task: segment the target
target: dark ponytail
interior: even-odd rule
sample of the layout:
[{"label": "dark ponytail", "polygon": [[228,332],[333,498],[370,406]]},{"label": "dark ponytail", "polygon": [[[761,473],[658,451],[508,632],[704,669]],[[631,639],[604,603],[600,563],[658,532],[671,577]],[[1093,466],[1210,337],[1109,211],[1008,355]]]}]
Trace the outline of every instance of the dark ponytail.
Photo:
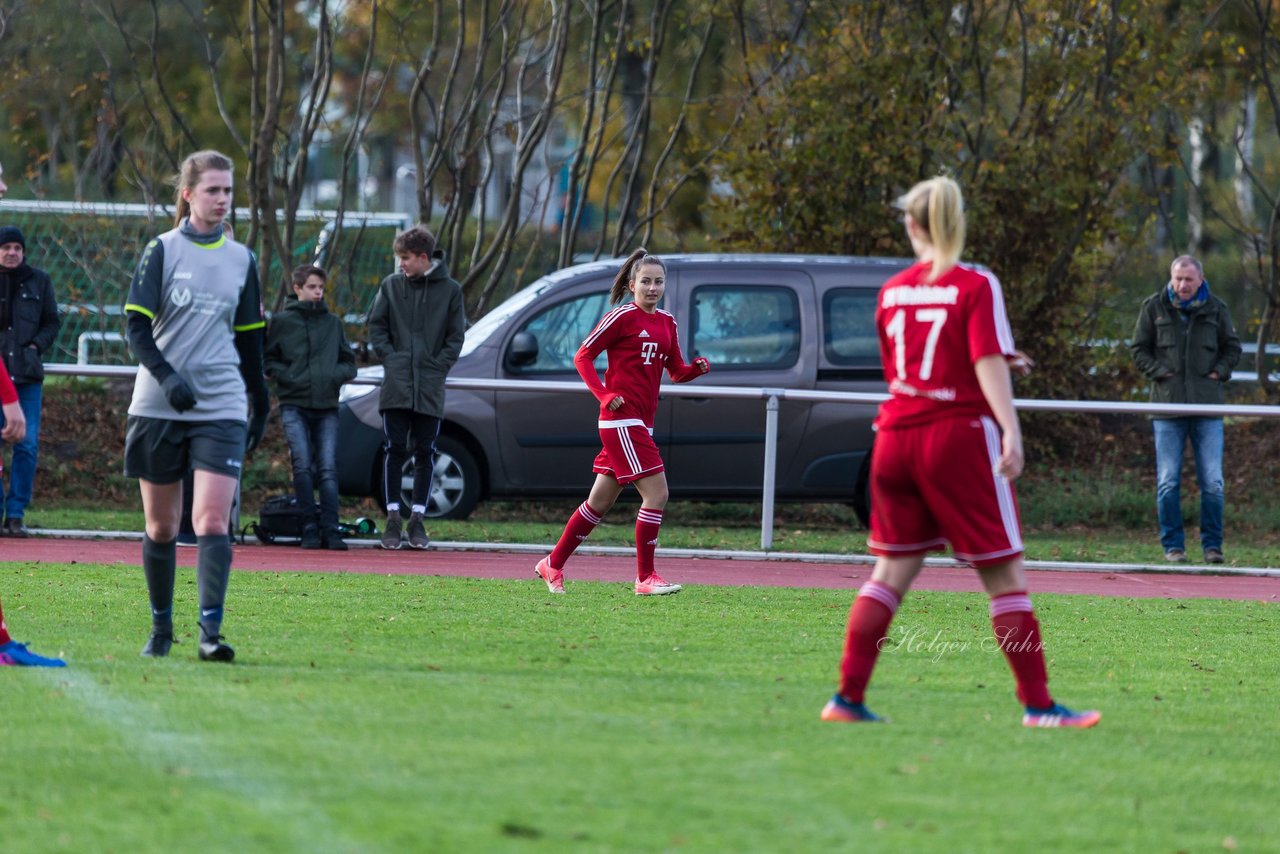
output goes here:
[{"label": "dark ponytail", "polygon": [[645,247],[639,247],[631,253],[618,271],[610,291],[610,304],[617,304],[623,302],[629,293],[629,285],[634,279],[636,269],[643,263],[656,265],[662,268],[664,276],[666,272],[666,264],[657,256],[649,255]]}]

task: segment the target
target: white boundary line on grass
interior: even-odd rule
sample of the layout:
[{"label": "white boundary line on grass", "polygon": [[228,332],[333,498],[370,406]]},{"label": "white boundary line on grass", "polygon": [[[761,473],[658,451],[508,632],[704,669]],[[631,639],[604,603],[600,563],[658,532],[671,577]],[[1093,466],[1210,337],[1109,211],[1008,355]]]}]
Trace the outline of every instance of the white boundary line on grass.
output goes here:
[{"label": "white boundary line on grass", "polygon": [[[41,670],[41,674],[64,690],[63,694],[79,702],[91,724],[113,731],[129,755],[153,769],[162,781],[167,769],[182,768],[191,770],[188,779],[194,788],[203,785],[214,787],[252,806],[286,835],[293,850],[304,851],[344,850],[378,850],[367,841],[349,839],[324,811],[315,807],[304,792],[258,777],[248,777],[216,754],[197,730],[199,720],[188,721],[194,730],[185,732],[175,730],[163,717],[149,712],[138,703],[114,695],[90,674],[72,667]],[[238,841],[256,847],[260,840],[244,836]],[[218,847],[233,849],[233,839],[223,839]],[[234,828],[225,827],[223,832],[234,834]]]},{"label": "white boundary line on grass", "polygon": [[[1029,570],[1110,573],[1154,573],[1172,575],[1212,575],[1280,578],[1280,569],[1200,564],[1138,564],[1026,560],[1025,565]],[[874,565],[876,557],[863,554],[832,554],[772,551],[657,548],[656,556],[706,559],[776,561],[850,565]],[[478,542],[442,542],[432,540],[429,549],[439,551],[486,551],[546,555],[553,546],[542,544],[513,544]],[[32,529],[33,533],[43,536],[66,539],[142,540],[142,532]],[[635,554],[632,547],[597,546],[582,544],[574,553],[603,556]],[[961,567],[966,566],[949,557],[932,557],[925,560],[926,567]],[[377,541],[350,538],[346,542],[354,548],[376,548]]]}]

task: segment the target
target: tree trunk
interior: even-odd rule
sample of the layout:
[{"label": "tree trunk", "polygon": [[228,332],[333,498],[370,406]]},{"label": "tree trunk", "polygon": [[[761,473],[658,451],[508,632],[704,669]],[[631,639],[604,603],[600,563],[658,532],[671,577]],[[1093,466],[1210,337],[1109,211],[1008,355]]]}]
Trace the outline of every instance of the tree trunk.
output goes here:
[{"label": "tree trunk", "polygon": [[1188,122],[1187,129],[1188,142],[1190,150],[1189,167],[1187,227],[1187,251],[1192,254],[1198,254],[1203,239],[1204,229],[1204,201],[1202,195],[1204,166],[1208,147],[1205,131],[1205,123],[1198,111]]},{"label": "tree trunk", "polygon": [[627,161],[623,165],[623,173],[626,177],[621,191],[617,230],[620,234],[631,230],[636,218],[636,204],[640,164],[644,154],[643,135],[646,124],[646,108],[649,70],[645,60],[645,55],[637,48],[627,52],[620,60],[621,103],[624,117],[623,138],[626,142]]},{"label": "tree trunk", "polygon": [[[1256,230],[1257,215],[1251,178],[1254,172],[1255,143],[1258,105],[1257,92],[1253,86],[1248,86],[1240,105],[1241,111],[1236,131],[1236,167],[1233,181],[1236,205],[1242,222],[1248,231],[1252,232]],[[1254,244],[1248,240],[1245,245],[1251,248]]]}]

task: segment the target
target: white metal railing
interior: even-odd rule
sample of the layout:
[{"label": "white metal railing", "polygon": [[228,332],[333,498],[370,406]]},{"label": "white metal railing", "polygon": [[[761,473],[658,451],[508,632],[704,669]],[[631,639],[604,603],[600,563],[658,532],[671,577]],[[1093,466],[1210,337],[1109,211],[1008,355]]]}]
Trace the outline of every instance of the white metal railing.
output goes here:
[{"label": "white metal railing", "polygon": [[[7,212],[67,214],[72,215],[97,215],[113,217],[132,216],[170,220],[173,216],[172,203],[159,199],[154,204],[45,200],[25,200],[7,199],[4,204]],[[411,223],[410,214],[397,211],[344,211],[344,219],[356,223],[361,222],[392,225],[406,229]],[[300,209],[294,214],[298,222],[336,219],[337,213],[336,209]],[[251,208],[242,206],[234,208],[234,218],[247,221],[252,215]],[[276,208],[276,218],[284,218],[285,211]]]},{"label": "white metal railing", "polygon": [[117,332],[87,331],[81,333],[77,338],[77,366],[82,367],[89,365],[90,359],[90,347],[93,342],[97,342],[101,344],[114,343],[125,343],[124,334]]},{"label": "white metal railing", "polygon": [[[887,399],[889,394],[700,385],[662,385],[661,394],[674,397],[748,399],[764,400],[766,420],[762,493],[761,550],[772,548],[779,404],[784,400],[860,404],[877,404]],[[1280,405],[1197,405],[1102,401],[1015,399],[1015,406],[1020,411],[1106,413],[1148,415],[1188,416],[1280,417]],[[510,390],[590,393],[583,383],[567,381],[538,381],[458,378],[448,377],[445,385],[450,389],[499,391]],[[46,374],[110,377],[133,377],[138,369],[133,366],[102,366],[53,363],[45,365]],[[350,384],[380,385],[381,376],[358,376]]]}]

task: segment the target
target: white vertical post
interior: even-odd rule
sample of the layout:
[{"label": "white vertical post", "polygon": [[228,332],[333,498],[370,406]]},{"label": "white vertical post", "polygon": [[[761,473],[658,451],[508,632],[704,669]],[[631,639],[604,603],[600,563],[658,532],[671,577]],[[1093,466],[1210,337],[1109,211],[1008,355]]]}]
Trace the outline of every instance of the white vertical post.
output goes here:
[{"label": "white vertical post", "polygon": [[85,366],[89,364],[90,356],[90,344],[94,341],[105,343],[112,342],[124,342],[125,338],[121,333],[115,332],[85,331],[80,334],[77,339],[77,366]]},{"label": "white vertical post", "polygon": [[768,395],[766,410],[766,427],[764,457],[761,535],[761,550],[772,549],[774,514],[774,500],[776,484],[776,467],[779,397],[782,391],[774,389],[765,389]]}]

